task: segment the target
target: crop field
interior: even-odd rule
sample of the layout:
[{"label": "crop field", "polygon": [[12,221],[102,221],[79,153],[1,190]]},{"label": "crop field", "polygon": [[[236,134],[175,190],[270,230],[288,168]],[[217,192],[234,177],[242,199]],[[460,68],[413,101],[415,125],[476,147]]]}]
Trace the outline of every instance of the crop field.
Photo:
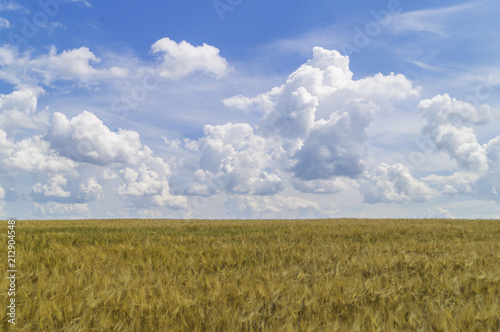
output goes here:
[{"label": "crop field", "polygon": [[[65,221],[17,221],[16,230],[17,296],[15,331],[500,331],[500,220],[449,220],[333,219],[329,220],[236,220],[212,221],[190,220],[87,220]],[[2,276],[0,283],[0,297],[5,308],[0,311],[0,330],[11,330],[6,311],[8,280]],[[1,221],[1,261],[7,271],[7,222]]]}]

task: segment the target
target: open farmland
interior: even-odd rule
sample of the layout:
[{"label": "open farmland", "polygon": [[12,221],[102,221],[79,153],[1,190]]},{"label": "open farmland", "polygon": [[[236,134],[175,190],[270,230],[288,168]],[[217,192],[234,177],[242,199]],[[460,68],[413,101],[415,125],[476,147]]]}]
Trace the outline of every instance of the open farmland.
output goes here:
[{"label": "open farmland", "polygon": [[[331,220],[263,220],[231,221],[131,220],[32,221],[18,221],[16,226],[17,282],[17,331],[366,331],[500,331],[500,220],[381,220],[336,219]],[[8,283],[5,277],[0,281],[0,296],[6,304]],[[5,310],[0,310],[1,330],[9,329]],[[7,222],[1,222],[1,242],[7,244]],[[2,262],[7,262],[7,249],[1,251]]]}]

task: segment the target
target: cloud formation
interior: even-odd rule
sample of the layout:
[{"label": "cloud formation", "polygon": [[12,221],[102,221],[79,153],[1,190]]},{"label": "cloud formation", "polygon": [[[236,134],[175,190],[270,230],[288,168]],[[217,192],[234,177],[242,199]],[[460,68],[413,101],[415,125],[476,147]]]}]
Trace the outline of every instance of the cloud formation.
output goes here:
[{"label": "cloud formation", "polygon": [[359,188],[364,197],[364,201],[368,203],[389,202],[405,203],[408,202],[423,202],[432,197],[438,195],[436,191],[432,189],[425,183],[414,178],[410,173],[408,168],[401,164],[389,165],[382,163],[374,170],[368,174],[361,182]]},{"label": "cloud formation", "polygon": [[27,84],[34,86],[41,84],[49,85],[58,81],[74,81],[81,84],[101,80],[115,78],[123,78],[128,75],[129,70],[125,68],[113,66],[108,68],[103,68],[95,67],[102,61],[97,56],[86,47],[81,47],[77,49],[66,50],[61,53],[57,53],[56,47],[51,47],[48,54],[43,54],[32,57],[31,54],[19,53],[18,49],[9,45],[0,46],[0,78],[5,81],[17,85]]},{"label": "cloud formation", "polygon": [[473,130],[470,126],[474,124],[479,125],[491,122],[493,117],[490,106],[482,105],[476,110],[471,104],[452,99],[447,95],[438,95],[431,99],[421,101],[418,106],[424,117],[427,118],[427,124],[423,129],[423,133],[429,136],[435,142],[438,149],[444,151],[464,169],[470,171],[483,171],[487,169],[488,165],[485,147],[478,143],[476,136]]},{"label": "cloud formation", "polygon": [[151,154],[149,148],[143,146],[140,141],[138,133],[133,131],[121,130],[117,133],[113,132],[96,116],[92,113],[85,111],[69,120],[64,114],[57,112],[53,114],[52,123],[47,136],[47,140],[51,143],[52,148],[56,150],[62,155],[77,161],[81,161],[101,165],[106,165],[116,163],[128,163],[137,164],[143,159]]},{"label": "cloud formation", "polygon": [[195,46],[185,41],[178,43],[166,37],[159,40],[152,45],[151,50],[152,54],[159,54],[161,61],[158,67],[159,75],[163,78],[177,80],[195,73],[199,72],[219,78],[225,76],[230,69],[226,59],[219,55],[220,51],[216,48],[205,43],[201,46]]},{"label": "cloud formation", "polygon": [[387,76],[380,74],[358,80],[353,80],[353,74],[349,68],[349,59],[338,52],[316,47],[313,50],[313,57],[288,77],[286,83],[256,97],[237,96],[223,100],[225,106],[240,109],[251,109],[263,114],[257,132],[277,140],[281,143],[281,148],[286,152],[290,162],[286,170],[293,173],[295,188],[307,192],[334,192],[345,184],[345,178],[357,179],[367,168],[367,141],[366,128],[370,125],[374,112],[390,111],[394,102],[418,96],[418,88],[414,88],[411,82],[402,75],[391,74]]},{"label": "cloud formation", "polygon": [[455,172],[450,175],[439,175],[433,174],[426,176],[422,180],[438,188],[442,194],[453,195],[469,194],[496,200],[500,199],[498,188],[500,182],[498,160],[498,151],[500,135],[483,144],[479,142],[474,130],[474,126],[486,125],[496,120],[498,116],[498,111],[485,104],[475,107],[471,104],[458,100],[446,94],[421,101],[418,106],[423,116],[427,119],[427,123],[422,130],[423,134],[428,135],[436,145],[437,149],[446,153],[457,165]]},{"label": "cloud formation", "polygon": [[48,116],[47,112],[37,112],[37,103],[38,97],[45,91],[41,88],[35,87],[20,86],[18,89],[8,94],[0,94],[0,127],[10,134],[13,134],[20,129],[32,129],[37,130],[41,129],[48,124]]},{"label": "cloud formation", "polygon": [[[355,80],[349,65],[349,58],[334,50],[314,47],[311,58],[289,75],[282,84],[254,96],[239,95],[224,99],[222,103],[228,109],[248,111],[250,121],[204,124],[202,133],[194,138],[164,139],[165,146],[154,150],[144,144],[138,131],[109,128],[96,113],[82,110],[74,116],[66,116],[64,108],[53,112],[48,107],[40,110],[39,102],[58,81],[65,81],[84,84],[111,79],[136,79],[153,66],[142,63],[134,68],[101,65],[99,58],[86,47],[58,52],[53,47],[47,55],[19,54],[15,48],[4,46],[0,48],[0,77],[15,86],[11,94],[0,94],[0,170],[11,178],[11,183],[0,175],[0,209],[6,199],[29,198],[35,215],[42,217],[90,216],[97,210],[109,216],[189,216],[205,216],[192,201],[213,199],[224,209],[223,216],[246,217],[323,217],[339,215],[342,195],[350,195],[366,206],[382,203],[419,204],[434,198],[467,195],[500,201],[500,136],[482,142],[476,133],[476,129],[496,122],[498,111],[487,105],[475,106],[443,94],[419,101],[420,88],[401,74],[377,74]],[[450,157],[449,169],[422,170],[374,157],[374,151],[383,151],[384,146],[373,147],[369,130],[375,120],[402,111],[420,114],[425,122],[419,137],[426,137],[438,154]],[[159,56],[156,74],[167,80],[177,80],[199,73],[217,78],[225,76],[231,69],[216,47],[205,44],[197,46],[164,38],[152,45],[152,53]],[[443,209],[428,209],[428,215],[451,215],[450,211]],[[16,195],[10,195],[19,179],[25,188]],[[111,211],[108,206],[120,206]]]}]

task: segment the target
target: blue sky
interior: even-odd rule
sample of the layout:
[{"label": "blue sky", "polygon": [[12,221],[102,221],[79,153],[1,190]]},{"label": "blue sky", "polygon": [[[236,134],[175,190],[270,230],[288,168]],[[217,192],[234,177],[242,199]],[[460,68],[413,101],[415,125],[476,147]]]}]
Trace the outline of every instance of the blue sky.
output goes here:
[{"label": "blue sky", "polygon": [[61,0],[18,2],[1,0],[0,13],[0,216],[7,218],[270,218],[326,217],[427,217],[500,218],[500,97],[498,2],[492,1],[314,1],[150,1],[146,3],[127,1]]}]

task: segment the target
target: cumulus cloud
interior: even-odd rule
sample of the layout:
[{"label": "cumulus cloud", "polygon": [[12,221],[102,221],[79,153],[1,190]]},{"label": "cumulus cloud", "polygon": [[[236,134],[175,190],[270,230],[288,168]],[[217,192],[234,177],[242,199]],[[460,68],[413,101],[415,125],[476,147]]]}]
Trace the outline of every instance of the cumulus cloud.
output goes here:
[{"label": "cumulus cloud", "polygon": [[469,194],[473,192],[473,186],[478,179],[480,178],[480,174],[472,172],[458,171],[450,175],[444,176],[432,174],[421,179],[424,182],[436,188],[443,194],[450,195]]},{"label": "cumulus cloud", "polygon": [[80,198],[86,201],[98,199],[103,197],[102,196],[103,186],[97,181],[96,177],[92,176],[88,180],[80,182]]},{"label": "cumulus cloud", "polygon": [[486,144],[482,145],[485,147],[488,160],[488,171],[480,177],[477,181],[472,183],[474,185],[474,189],[478,194],[493,200],[500,201],[500,136],[498,136],[491,140]]},{"label": "cumulus cloud", "polygon": [[76,165],[73,160],[69,159],[58,154],[50,148],[50,143],[44,140],[38,135],[22,140],[13,144],[11,148],[3,151],[7,156],[4,162],[5,167],[15,171],[20,170],[39,173],[58,172],[66,172],[74,170]]},{"label": "cumulus cloud", "polygon": [[389,165],[382,163],[374,170],[366,175],[361,181],[359,189],[364,196],[364,201],[368,203],[389,202],[405,203],[408,202],[423,202],[438,194],[435,190],[431,188],[425,183],[414,178],[407,167],[401,164]]},{"label": "cumulus cloud", "polygon": [[[99,181],[96,176],[92,175],[95,170],[80,164],[77,168],[79,172],[75,172],[67,174],[61,173],[54,173],[45,175],[37,174],[38,180],[32,188],[30,195],[31,199],[37,202],[47,202],[51,201],[64,204],[85,203],[103,198],[104,187]],[[114,197],[116,194],[116,188],[114,184],[107,188],[112,190]],[[107,197],[108,201],[111,198]]]},{"label": "cumulus cloud", "polygon": [[[61,113],[54,113],[52,124],[46,138],[58,153],[76,162],[89,164],[99,167],[103,180],[110,181],[118,178],[122,181],[113,191],[123,198],[127,203],[147,206],[152,204],[158,206],[176,209],[187,208],[187,202],[186,197],[171,195],[168,181],[171,175],[170,167],[162,158],[156,157],[151,149],[147,146],[142,144],[138,132],[119,129],[117,133],[112,131],[96,116],[92,113],[85,111],[70,119]],[[80,185],[78,197],[86,200],[98,198],[104,190],[95,178],[90,178],[87,182]]]},{"label": "cumulus cloud", "polygon": [[159,73],[161,77],[168,79],[176,80],[193,74],[197,72],[201,72],[205,74],[220,78],[226,75],[230,69],[226,59],[220,56],[220,51],[215,47],[204,43],[202,46],[195,46],[185,41],[178,43],[166,37],[159,40],[151,46],[151,50],[153,54],[159,54],[162,61],[158,66]]},{"label": "cumulus cloud", "polygon": [[96,116],[92,113],[85,111],[69,120],[64,114],[57,112],[53,114],[52,124],[47,136],[47,140],[52,144],[50,145],[62,155],[77,161],[81,161],[101,165],[106,165],[114,163],[126,163],[137,164],[143,159],[151,156],[152,152],[147,146],[143,146],[137,132],[125,130],[121,130],[117,133],[113,132]]},{"label": "cumulus cloud", "polygon": [[195,173],[197,182],[190,184],[187,190],[188,194],[207,195],[214,194],[220,190],[237,194],[244,194],[267,195],[282,191],[283,185],[281,178],[271,170],[273,163],[273,151],[263,137],[255,134],[253,128],[248,124],[228,124],[215,126],[206,125],[204,129],[204,136],[200,140],[200,150],[202,154],[200,160],[200,169]]},{"label": "cumulus cloud", "polygon": [[489,141],[487,145],[486,146],[487,156],[490,163],[489,166],[493,169],[500,169],[500,136],[497,136],[497,137]]},{"label": "cumulus cloud", "polygon": [[3,128],[10,133],[13,133],[20,128],[35,129],[39,130],[48,125],[48,116],[46,112],[37,112],[37,100],[39,95],[43,93],[43,88],[35,87],[20,86],[18,89],[9,94],[0,94],[0,128]]},{"label": "cumulus cloud", "polygon": [[14,146],[15,145],[13,141],[8,139],[7,136],[7,132],[2,129],[0,129],[0,155],[4,161],[8,156],[10,156],[13,150]]},{"label": "cumulus cloud", "polygon": [[470,171],[485,171],[488,167],[488,162],[485,149],[482,145],[478,143],[476,136],[472,128],[466,127],[457,128],[451,125],[442,125],[437,127],[434,133],[431,137],[434,141],[439,149],[448,153],[453,159],[457,161],[461,168]]},{"label": "cumulus cloud", "polygon": [[450,195],[471,194],[499,200],[500,178],[498,174],[499,138],[494,138],[484,145],[479,142],[472,125],[482,125],[490,123],[496,119],[497,111],[485,104],[475,108],[472,104],[457,100],[446,94],[421,101],[418,106],[423,116],[427,119],[427,124],[421,131],[433,140],[439,150],[446,152],[451,159],[457,162],[458,170],[450,175],[436,175],[432,174],[422,179],[424,181],[439,189],[444,194]]},{"label": "cumulus cloud", "polygon": [[49,179],[48,184],[36,183],[33,187],[33,193],[49,197],[68,197],[72,194],[69,192],[64,190],[63,187],[65,187],[67,183],[67,179],[61,175],[58,174]]},{"label": "cumulus cloud", "polygon": [[[117,198],[128,207],[143,207],[153,206],[175,210],[188,210],[187,197],[172,194],[168,183],[171,173],[169,166],[162,158],[157,157],[149,147],[141,143],[138,132],[123,130],[113,133],[100,119],[90,112],[83,112],[69,119],[61,113],[54,113],[45,135],[34,135],[17,141],[15,136],[0,128],[0,168],[13,176],[24,176],[25,172],[31,173],[36,180],[31,186],[30,198],[36,202],[35,211],[39,216],[64,216],[72,214],[84,214],[90,211],[85,203],[98,199],[112,199]],[[0,103],[2,110],[23,111],[28,114],[33,114],[37,103],[37,95],[28,89],[1,96]]]},{"label": "cumulus cloud", "polygon": [[360,114],[355,114],[356,110],[349,113],[345,112],[341,114],[333,113],[328,120],[320,120],[315,123],[311,133],[305,141],[302,147],[295,153],[294,158],[297,162],[291,169],[297,177],[304,180],[327,179],[337,176],[355,177],[362,173],[365,168],[367,153],[365,142],[366,136],[363,129],[370,120],[370,113]]},{"label": "cumulus cloud", "polygon": [[162,184],[160,176],[157,172],[151,170],[144,164],[137,170],[127,167],[119,171],[126,183],[118,188],[118,194],[121,195],[144,196],[145,195],[149,196],[151,195],[158,194],[162,188]]},{"label": "cumulus cloud", "polygon": [[472,104],[452,98],[447,94],[442,95],[438,95],[430,99],[422,100],[418,106],[420,111],[429,121],[428,128],[425,130],[430,130],[432,126],[449,123],[456,125],[485,124],[490,122],[495,119],[494,112],[490,106],[486,104],[481,105],[479,108],[475,108]]},{"label": "cumulus cloud", "polygon": [[418,106],[420,111],[427,120],[427,125],[423,128],[422,132],[427,135],[435,142],[438,149],[445,152],[458,163],[461,168],[470,171],[484,171],[488,169],[488,159],[486,153],[485,147],[479,143],[473,130],[470,126],[474,124],[485,124],[491,122],[493,115],[492,109],[487,105],[482,105],[477,109],[471,104],[457,100],[446,94],[435,96],[434,98],[421,101]]},{"label": "cumulus cloud", "polygon": [[128,70],[124,68],[115,67],[99,69],[95,68],[92,64],[97,64],[101,62],[87,47],[82,47],[70,50],[57,54],[57,50],[53,46],[48,55],[37,58],[31,61],[30,65],[34,71],[40,72],[44,78],[45,82],[52,82],[58,80],[72,80],[76,79],[84,82],[97,79],[112,78],[118,77],[122,78],[127,76]]},{"label": "cumulus cloud", "polygon": [[[427,122],[421,132],[430,138],[438,150],[447,153],[456,163],[459,170],[452,170],[451,175],[433,174],[417,178],[402,164],[375,164],[371,158],[367,130],[376,116],[389,114],[408,101],[416,104],[420,89],[403,75],[379,74],[355,80],[349,66],[349,58],[337,52],[315,47],[311,58],[290,75],[283,84],[256,96],[236,96],[223,100],[224,106],[258,113],[259,119],[251,123],[230,123],[204,126],[202,136],[197,139],[166,139],[161,158],[141,142],[138,131],[109,129],[94,113],[83,111],[73,118],[56,111],[50,119],[47,112],[37,111],[37,99],[46,92],[36,84],[50,85],[61,80],[86,83],[101,79],[126,77],[127,70],[99,65],[100,59],[86,47],[59,52],[52,48],[49,53],[36,56],[29,53],[19,54],[15,48],[3,45],[0,49],[0,78],[17,85],[13,93],[0,95],[0,169],[22,178],[28,173],[34,179],[26,186],[39,216],[88,216],[94,200],[112,201],[125,208],[127,214],[159,217],[166,211],[188,216],[190,207],[186,196],[213,196],[228,197],[225,206],[229,215],[240,217],[332,217],[339,211],[337,205],[318,203],[316,194],[333,194],[358,189],[367,203],[392,202],[423,202],[438,195],[479,195],[500,201],[500,136],[482,145],[472,128],[493,122],[496,111],[487,105],[477,107],[444,95],[421,101],[417,107]],[[215,47],[209,45],[197,46],[164,38],[152,45],[152,53],[159,56],[158,74],[163,78],[175,80],[198,73],[220,78],[230,71],[228,64]],[[316,197],[312,200],[284,195],[298,191],[301,197]],[[436,209],[427,213],[447,215],[448,211]],[[5,191],[0,186],[0,203]]]},{"label": "cumulus cloud", "polygon": [[[295,179],[294,187],[307,192],[333,192],[345,186],[340,184],[341,180],[334,184],[337,178],[346,178],[357,179],[367,168],[367,142],[366,128],[370,125],[374,112],[391,111],[395,102],[416,97],[419,93],[419,88],[414,88],[411,82],[402,75],[386,75],[379,74],[359,80],[353,80],[353,74],[349,68],[349,58],[337,52],[315,47],[313,51],[313,57],[288,77],[286,83],[256,97],[236,96],[223,100],[224,106],[229,107],[254,110],[262,113],[261,122],[256,129],[256,133],[279,141],[290,162],[286,163],[287,171],[291,171]],[[300,185],[299,181],[307,182]]]},{"label": "cumulus cloud", "polygon": [[170,190],[168,182],[165,182],[160,193],[151,197],[151,199],[154,206],[165,207],[175,210],[181,210],[188,211],[189,207],[188,202],[186,197],[181,195],[173,195]]}]

